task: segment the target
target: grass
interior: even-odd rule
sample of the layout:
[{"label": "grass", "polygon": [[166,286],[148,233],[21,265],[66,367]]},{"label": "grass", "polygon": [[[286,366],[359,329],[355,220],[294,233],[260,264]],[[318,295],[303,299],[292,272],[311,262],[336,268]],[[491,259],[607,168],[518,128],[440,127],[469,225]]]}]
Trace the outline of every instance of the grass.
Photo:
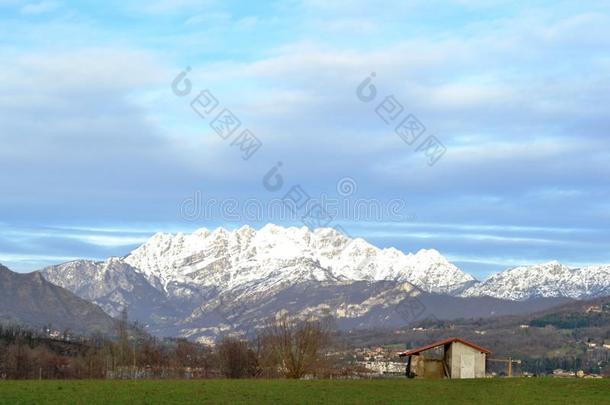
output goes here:
[{"label": "grass", "polygon": [[437,403],[536,404],[540,403],[591,404],[610,404],[610,380],[555,379],[551,378],[508,379],[452,380],[410,380],[404,379],[335,381],[329,380],[305,381],[277,380],[214,380],[176,381],[159,380],[129,381],[92,380],[76,381],[0,381],[0,404],[102,404],[115,403],[119,404],[224,403],[293,403],[311,404],[328,403],[377,404],[421,402],[422,404]]}]

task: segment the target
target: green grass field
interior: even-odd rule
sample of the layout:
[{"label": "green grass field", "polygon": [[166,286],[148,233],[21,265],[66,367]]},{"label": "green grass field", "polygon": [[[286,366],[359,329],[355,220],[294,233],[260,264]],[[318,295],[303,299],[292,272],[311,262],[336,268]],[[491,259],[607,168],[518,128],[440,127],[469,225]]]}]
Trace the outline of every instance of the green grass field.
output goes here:
[{"label": "green grass field", "polygon": [[98,404],[119,403],[123,404],[182,403],[374,403],[382,404],[419,401],[423,404],[437,403],[536,404],[542,403],[591,404],[610,404],[610,380],[589,380],[538,378],[526,379],[517,378],[511,379],[459,380],[409,380],[405,379],[340,381],[238,380],[157,381],[0,381],[0,404]]}]

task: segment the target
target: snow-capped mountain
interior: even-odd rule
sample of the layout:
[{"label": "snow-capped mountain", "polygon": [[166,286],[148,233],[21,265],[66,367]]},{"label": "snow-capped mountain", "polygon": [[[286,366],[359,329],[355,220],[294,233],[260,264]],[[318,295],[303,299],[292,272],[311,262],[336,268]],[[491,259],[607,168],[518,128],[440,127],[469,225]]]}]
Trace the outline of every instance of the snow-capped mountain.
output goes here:
[{"label": "snow-capped mountain", "polygon": [[563,265],[556,261],[530,266],[524,266],[508,269],[492,276],[484,282],[475,285],[463,292],[461,296],[487,296],[504,299],[515,300],[523,300],[541,297],[567,297],[576,299],[589,298],[610,295],[610,265],[600,266],[592,266],[580,268],[571,268]]},{"label": "snow-capped mountain", "polygon": [[[396,313],[366,320],[374,313],[388,311],[411,295],[458,292],[476,282],[474,278],[458,269],[435,250],[422,250],[414,254],[405,254],[396,249],[380,249],[361,239],[350,239],[332,229],[285,228],[273,225],[268,225],[257,231],[247,225],[233,232],[221,228],[211,231],[204,228],[191,234],[157,234],[123,258],[111,258],[102,262],[82,260],[49,267],[40,271],[45,278],[100,306],[114,317],[125,307],[129,308],[129,316],[149,326],[150,330],[158,334],[197,337],[212,336],[248,324],[260,323],[275,312],[289,308],[301,314],[309,314],[322,311],[347,320],[346,324],[398,324],[410,321]],[[290,291],[301,295],[298,301]]]},{"label": "snow-capped mountain", "polygon": [[102,262],[81,260],[43,269],[40,273],[48,280],[100,306],[114,317],[127,306],[131,318],[146,324],[153,334],[209,339],[230,331],[244,331],[261,325],[276,312],[287,310],[298,316],[331,315],[345,328],[360,327],[401,326],[428,316],[444,319],[518,313],[547,308],[567,299],[609,294],[609,267],[570,269],[557,263],[511,269],[493,276],[482,284],[449,262],[436,250],[421,250],[414,254],[406,254],[394,248],[380,249],[361,239],[351,239],[330,228],[314,230],[268,225],[259,230],[246,226],[233,231],[201,229],[191,234],[157,234],[123,258],[111,258]]},{"label": "snow-capped mountain", "polygon": [[350,239],[331,228],[322,228],[313,232],[305,228],[285,228],[274,225],[268,225],[257,231],[248,226],[230,232],[222,228],[212,231],[201,229],[192,234],[156,234],[146,243],[129,254],[124,261],[142,272],[153,282],[161,282],[164,287],[175,282],[217,287],[222,290],[229,290],[256,281],[264,290],[269,283],[280,282],[359,280],[372,281],[387,280],[408,282],[428,292],[451,292],[473,282],[474,278],[458,269],[435,250],[421,250],[415,254],[405,254],[396,249],[380,249],[361,239]]},{"label": "snow-capped mountain", "polygon": [[130,308],[133,316],[144,322],[151,313],[162,314],[174,313],[174,310],[164,294],[140,272],[118,258],[111,258],[103,262],[98,262],[87,260],[78,260],[46,268],[41,271],[46,280],[67,289],[82,298],[95,303],[111,316],[118,317],[124,308]]}]

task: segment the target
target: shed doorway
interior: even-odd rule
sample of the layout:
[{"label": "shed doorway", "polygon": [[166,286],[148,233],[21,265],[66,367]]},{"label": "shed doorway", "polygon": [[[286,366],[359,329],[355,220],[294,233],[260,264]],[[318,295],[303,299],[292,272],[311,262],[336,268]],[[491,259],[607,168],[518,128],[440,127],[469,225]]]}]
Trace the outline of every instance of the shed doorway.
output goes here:
[{"label": "shed doorway", "polygon": [[461,378],[466,379],[471,378],[475,378],[475,359],[474,354],[468,353],[461,354],[460,367],[460,374]]}]

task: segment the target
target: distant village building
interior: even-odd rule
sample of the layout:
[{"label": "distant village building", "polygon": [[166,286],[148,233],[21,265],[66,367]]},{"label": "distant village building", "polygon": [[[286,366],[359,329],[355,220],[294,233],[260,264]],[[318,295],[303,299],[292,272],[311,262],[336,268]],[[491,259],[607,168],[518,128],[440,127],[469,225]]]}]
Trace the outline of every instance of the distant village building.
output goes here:
[{"label": "distant village building", "polygon": [[601,375],[597,374],[588,374],[584,372],[586,371],[581,370],[575,371],[577,372],[571,371],[569,371],[561,369],[556,369],[552,372],[554,377],[565,378],[574,378],[572,377],[591,379],[596,379],[603,378]]},{"label": "distant village building", "polygon": [[360,362],[358,363],[367,369],[375,373],[382,375],[404,375],[405,367],[404,363],[397,362],[381,361],[366,361],[364,362]]},{"label": "distant village building", "polygon": [[592,305],[594,306],[590,306],[586,309],[586,313],[602,313],[603,311],[602,307],[599,305]]},{"label": "distant village building", "polygon": [[558,377],[575,377],[576,375],[576,373],[571,371],[567,371],[562,369],[555,369],[553,372],[553,376]]},{"label": "distant village building", "polygon": [[49,337],[53,339],[60,339],[62,337],[62,333],[59,331],[50,331],[48,334]]},{"label": "distant village building", "polygon": [[489,350],[457,337],[453,337],[424,346],[400,353],[400,357],[407,357],[407,362],[406,373],[409,378],[449,378],[453,379],[482,378],[486,377],[486,356],[491,353]]}]

